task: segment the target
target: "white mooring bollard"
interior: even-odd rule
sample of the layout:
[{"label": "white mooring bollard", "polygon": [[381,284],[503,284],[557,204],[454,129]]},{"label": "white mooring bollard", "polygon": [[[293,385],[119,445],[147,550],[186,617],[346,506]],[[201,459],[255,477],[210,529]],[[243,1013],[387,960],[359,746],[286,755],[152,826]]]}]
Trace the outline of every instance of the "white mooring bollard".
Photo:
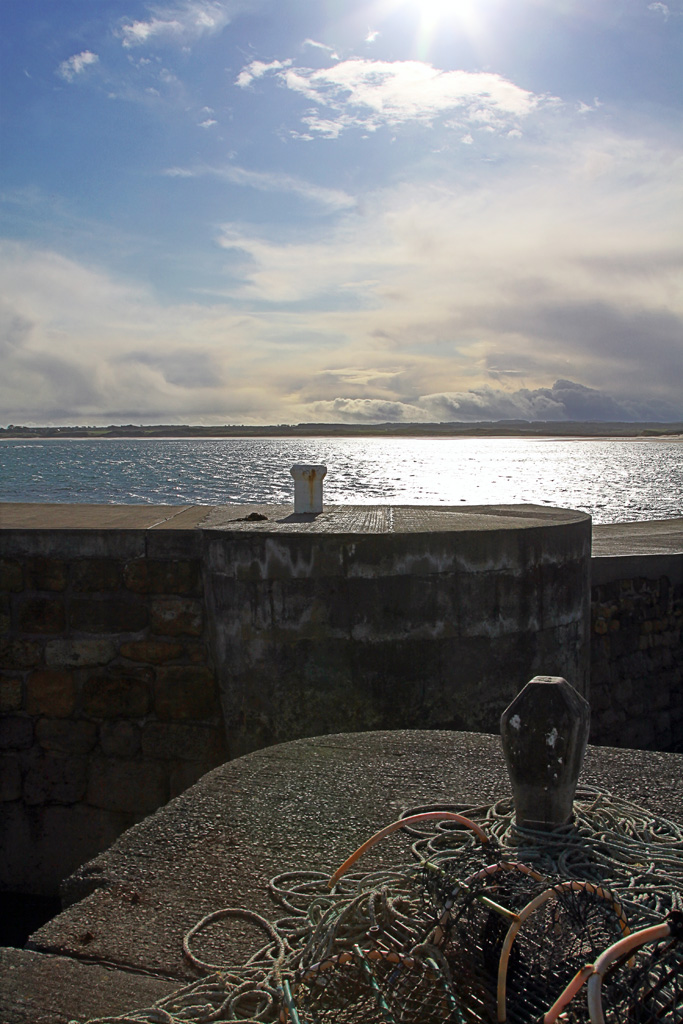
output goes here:
[{"label": "white mooring bollard", "polygon": [[323,465],[311,465],[295,464],[290,470],[295,482],[294,513],[321,513],[323,506],[323,479],[327,472],[327,467]]}]

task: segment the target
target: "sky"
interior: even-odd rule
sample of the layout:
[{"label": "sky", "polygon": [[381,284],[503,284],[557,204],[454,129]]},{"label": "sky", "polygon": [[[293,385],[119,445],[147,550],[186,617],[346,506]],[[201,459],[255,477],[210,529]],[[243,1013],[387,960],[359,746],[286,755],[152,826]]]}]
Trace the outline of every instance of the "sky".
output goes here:
[{"label": "sky", "polygon": [[159,0],[0,0],[0,424],[232,424],[420,422],[496,420],[683,420],[683,0]]}]

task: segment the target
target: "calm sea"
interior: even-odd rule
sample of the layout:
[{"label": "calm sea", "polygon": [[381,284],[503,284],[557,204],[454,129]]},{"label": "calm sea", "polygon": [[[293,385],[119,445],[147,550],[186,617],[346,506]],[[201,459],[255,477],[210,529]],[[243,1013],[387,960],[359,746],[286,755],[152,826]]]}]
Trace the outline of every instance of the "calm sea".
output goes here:
[{"label": "calm sea", "polygon": [[0,497],[1,501],[184,504],[277,503],[293,501],[293,482],[288,469],[295,462],[322,463],[329,467],[324,490],[326,502],[356,504],[491,504],[524,503],[545,504],[587,511],[600,523],[683,516],[683,442],[655,440],[473,439],[251,438],[247,439],[142,439],[8,440],[0,442]]}]

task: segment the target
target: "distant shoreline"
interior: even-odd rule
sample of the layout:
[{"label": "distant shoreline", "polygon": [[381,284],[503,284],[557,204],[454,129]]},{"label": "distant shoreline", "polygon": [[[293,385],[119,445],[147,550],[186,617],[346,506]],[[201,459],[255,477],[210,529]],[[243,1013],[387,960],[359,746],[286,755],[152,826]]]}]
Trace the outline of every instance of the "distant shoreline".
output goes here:
[{"label": "distant shoreline", "polygon": [[367,425],[345,424],[309,424],[266,426],[223,426],[171,425],[87,427],[36,427],[12,426],[0,429],[0,440],[63,439],[197,439],[218,440],[232,438],[413,438],[435,439],[530,438],[553,440],[620,440],[629,439],[683,441],[683,423],[563,422],[540,422],[501,421],[473,423],[388,423]]}]

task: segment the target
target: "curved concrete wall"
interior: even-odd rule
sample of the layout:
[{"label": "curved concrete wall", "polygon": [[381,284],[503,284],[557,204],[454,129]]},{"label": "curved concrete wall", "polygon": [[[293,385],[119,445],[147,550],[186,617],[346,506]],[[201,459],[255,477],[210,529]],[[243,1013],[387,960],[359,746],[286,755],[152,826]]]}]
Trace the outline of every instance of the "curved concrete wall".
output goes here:
[{"label": "curved concrete wall", "polygon": [[216,669],[232,755],[300,736],[348,730],[415,727],[497,731],[501,711],[533,674],[562,675],[588,696],[589,587],[591,524],[586,514],[537,506],[463,507],[328,507],[321,515],[291,515],[291,507],[242,510],[214,509],[202,524],[205,581]]},{"label": "curved concrete wall", "polygon": [[532,506],[472,508],[330,507],[320,515],[296,516],[289,507],[157,508],[148,506],[0,505],[0,888],[53,893],[60,879],[140,819],[225,759],[267,744],[304,735],[407,726],[497,731],[500,713],[529,678],[539,673],[564,676],[585,694],[588,674],[588,589],[590,522],[586,515]]}]

